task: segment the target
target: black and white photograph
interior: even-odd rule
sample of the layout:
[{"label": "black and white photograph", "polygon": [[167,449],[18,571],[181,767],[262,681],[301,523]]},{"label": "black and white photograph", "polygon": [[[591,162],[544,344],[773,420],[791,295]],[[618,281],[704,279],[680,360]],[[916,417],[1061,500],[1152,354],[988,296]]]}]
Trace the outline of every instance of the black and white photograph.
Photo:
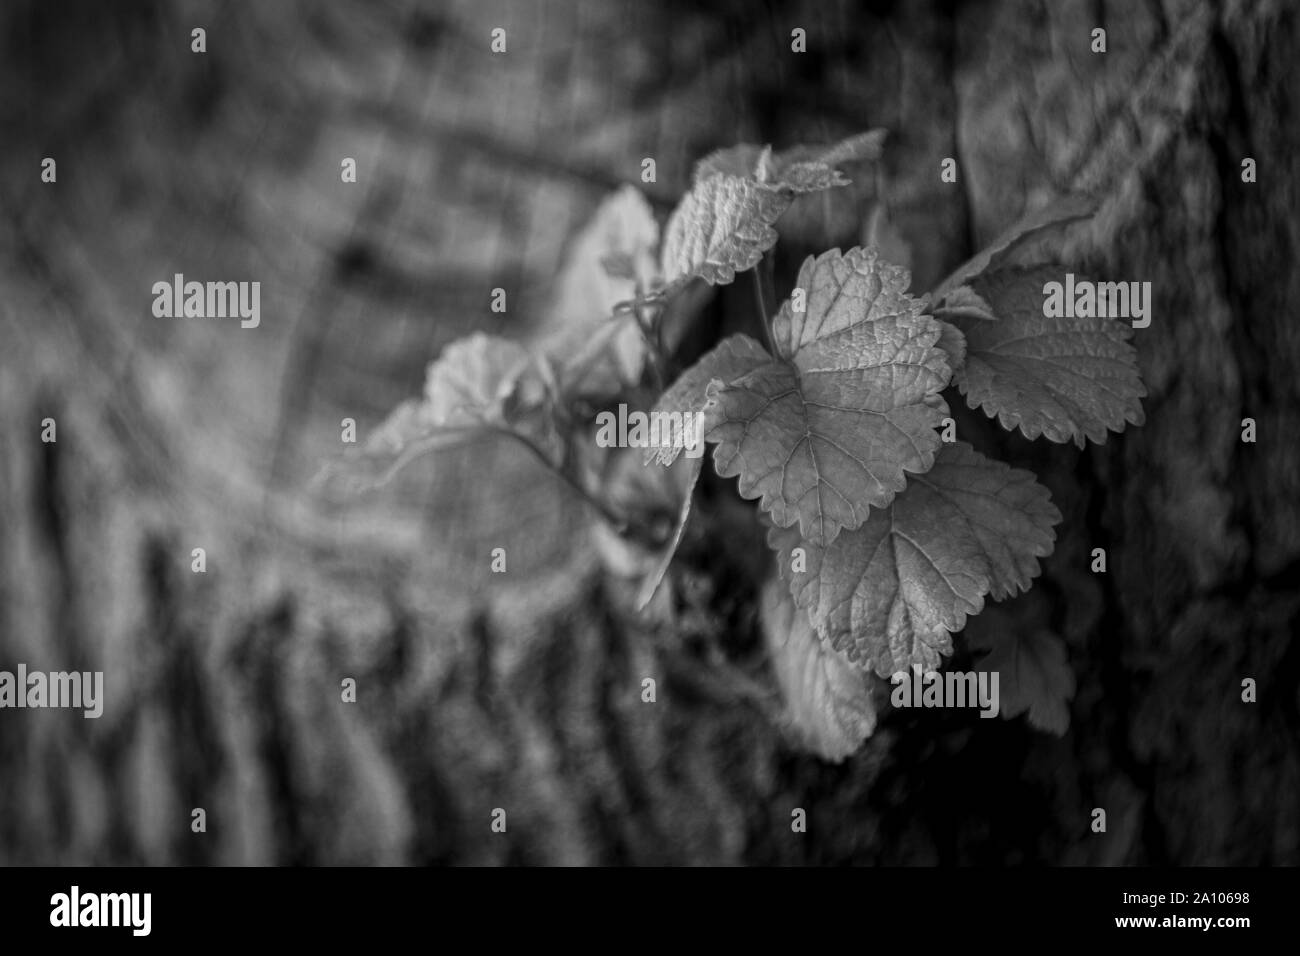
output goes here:
[{"label": "black and white photograph", "polygon": [[0,22],[0,859],[5,881],[41,890],[2,919],[54,940],[172,939],[167,885],[204,870],[217,896],[248,878],[290,894],[306,870],[335,870],[337,884],[454,887],[467,868],[657,870],[653,885],[686,887],[686,869],[855,868],[819,879],[912,922],[932,908],[874,894],[895,868],[935,900],[962,871],[1020,872],[1024,893],[1105,872],[1105,891],[1077,909],[1080,928],[1146,940],[1162,927],[1237,944],[1270,923],[1244,877],[1300,865],[1300,6],[1273,0],[5,0]]}]

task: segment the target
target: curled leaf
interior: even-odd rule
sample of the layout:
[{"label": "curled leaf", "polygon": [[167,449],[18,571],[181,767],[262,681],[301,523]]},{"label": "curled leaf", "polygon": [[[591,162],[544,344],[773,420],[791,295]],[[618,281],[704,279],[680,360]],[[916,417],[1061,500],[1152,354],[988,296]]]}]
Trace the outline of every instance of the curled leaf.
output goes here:
[{"label": "curled leaf", "polygon": [[830,146],[796,146],[776,154],[770,145],[741,144],[718,150],[706,156],[695,165],[693,182],[697,184],[715,173],[741,178],[749,177],[776,187],[802,191],[801,186],[811,180],[819,180],[836,185],[848,183],[838,168],[847,163],[879,160],[887,131],[878,129],[851,136]]},{"label": "curled leaf", "polygon": [[959,318],[965,318],[994,321],[996,317],[990,304],[969,285],[965,285],[956,288],[944,296],[932,310],[935,316],[950,322],[955,321]]},{"label": "curled leaf", "polygon": [[933,298],[939,303],[952,291],[994,267],[1022,245],[1032,239],[1040,239],[1063,230],[1072,224],[1091,218],[1100,204],[1093,197],[1075,194],[1061,197],[1041,208],[1026,215],[1002,233],[979,253],[956,270],[935,289]]},{"label": "curled leaf", "polygon": [[713,285],[734,282],[735,274],[753,267],[777,239],[774,223],[786,212],[795,195],[847,185],[849,181],[838,168],[845,163],[878,158],[885,131],[878,130],[860,134],[828,147],[799,147],[774,155],[769,147],[744,144],[711,153],[696,165],[693,186],[671,216],[666,227],[661,259],[662,278],[671,287],[698,276]]},{"label": "curled leaf", "polygon": [[877,129],[852,136],[830,146],[797,146],[771,157],[767,174],[769,181],[797,192],[811,191],[848,184],[848,180],[839,169],[847,163],[879,160],[887,131]]},{"label": "curled leaf", "polygon": [[726,284],[734,281],[736,272],[751,269],[778,240],[774,225],[792,202],[792,194],[753,179],[714,173],[697,183],[674,211],[667,224],[661,258],[662,275],[669,284],[698,276],[710,284]]},{"label": "curled leaf", "polygon": [[657,562],[643,580],[636,604],[637,610],[642,610],[648,605],[666,574],[684,534],[691,511],[694,490],[702,469],[703,458],[696,458],[688,461],[686,465],[679,468],[678,472],[685,472],[685,487],[681,494],[679,509],[671,539],[661,550]]},{"label": "curled leaf", "polygon": [[597,526],[595,540],[607,570],[630,583],[635,590],[635,605],[639,611],[649,602],[665,576],[686,529],[693,492],[701,470],[702,458],[680,459],[669,467],[642,463],[638,449],[620,447],[605,449],[588,447],[586,452],[595,458],[593,470],[599,474],[600,494],[624,520],[624,526],[617,528],[604,524]]}]

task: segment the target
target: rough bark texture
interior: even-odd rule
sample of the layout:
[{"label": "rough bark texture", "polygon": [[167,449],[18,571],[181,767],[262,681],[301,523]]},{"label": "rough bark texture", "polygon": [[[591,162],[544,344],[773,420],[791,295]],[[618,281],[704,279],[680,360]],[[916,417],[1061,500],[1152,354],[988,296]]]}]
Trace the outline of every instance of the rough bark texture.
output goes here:
[{"label": "rough bark texture", "polygon": [[[1286,420],[1300,398],[1297,69],[1300,20],[1291,2],[906,3],[626,4],[599,2],[253,4],[20,2],[5,5],[0,303],[0,668],[104,669],[109,700],[98,722],[60,711],[0,711],[0,863],[1300,863],[1299,448]],[[328,508],[304,490],[350,416],[365,430],[420,386],[425,362],[469,329],[533,337],[564,247],[603,195],[655,157],[659,181],[645,187],[664,213],[686,185],[694,158],[735,141],[825,141],[878,125],[891,130],[882,185],[922,290],[1029,207],[1075,187],[1107,197],[1097,221],[1061,253],[1081,270],[1154,283],[1154,323],[1138,335],[1148,422],[1087,451],[1007,436],[963,408],[958,429],[978,446],[1038,472],[1066,518],[1034,591],[978,617],[979,627],[1050,627],[1066,638],[1079,689],[1064,739],[964,714],[890,714],[860,753],[834,767],[788,744],[753,616],[766,555],[751,510],[726,483],[707,480],[671,586],[680,625],[655,628],[631,617],[621,583],[601,572],[583,510],[509,447],[490,445],[413,468],[392,490],[348,511]],[[807,200],[783,220],[778,292],[805,253],[859,243],[876,185],[866,181],[832,201]],[[173,275],[262,281],[262,324],[153,318],[151,285]],[[751,307],[744,282],[710,304],[695,348]],[[489,541],[509,545],[510,573],[487,575]],[[340,158],[357,158],[359,183],[340,183]],[[57,184],[38,181],[43,156],[58,159]],[[494,26],[507,28],[508,53],[488,52]],[[958,159],[958,184],[940,182],[942,158]],[[509,312],[490,312],[492,288],[508,289]],[[192,27],[207,29],[207,54],[190,53]],[[342,678],[358,680],[357,704],[340,703]],[[1108,573],[1088,571],[1094,547],[1107,549]],[[1092,27],[1106,27],[1108,52],[1090,52]],[[38,440],[44,417],[57,419],[58,443]],[[193,807],[207,809],[208,833],[190,832]],[[793,28],[807,30],[808,53],[789,52]],[[658,680],[658,702],[641,703],[642,678]],[[1092,808],[1107,809],[1107,833],[1090,832]],[[1258,704],[1241,703],[1244,677],[1258,681]],[[791,832],[792,809],[807,810],[808,833]],[[207,574],[190,572],[195,547],[207,549]],[[1242,183],[1242,158],[1257,160],[1258,182]],[[508,811],[507,833],[490,831],[494,807]],[[1244,417],[1256,419],[1258,442],[1239,440]]]}]

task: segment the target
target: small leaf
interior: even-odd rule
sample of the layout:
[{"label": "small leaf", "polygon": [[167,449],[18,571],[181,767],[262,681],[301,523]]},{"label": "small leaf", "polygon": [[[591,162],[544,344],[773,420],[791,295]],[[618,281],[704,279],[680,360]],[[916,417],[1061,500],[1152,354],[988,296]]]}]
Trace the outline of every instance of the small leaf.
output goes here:
[{"label": "small leaf", "polygon": [[1068,702],[1075,695],[1076,681],[1068,662],[1065,645],[1057,635],[1040,628],[1023,634],[1003,629],[995,633],[988,627],[967,635],[972,649],[990,651],[978,663],[979,669],[999,674],[1000,716],[1009,719],[1026,712],[1030,724],[1038,729],[1061,736],[1068,730],[1070,716]]},{"label": "small leaf", "polygon": [[990,306],[969,286],[961,286],[949,293],[933,312],[934,317],[940,322],[943,330],[939,344],[948,356],[950,366],[955,374],[965,363],[967,345],[964,334],[954,323],[961,318],[968,318],[993,321],[994,317]]},{"label": "small leaf", "polygon": [[[735,334],[722,341],[682,374],[655,404],[652,414],[702,414],[707,400],[706,391],[711,381],[716,380],[729,384],[761,365],[771,362],[770,356],[757,341],[744,334]],[[649,447],[644,458],[648,462],[657,458],[662,465],[670,465],[683,450],[682,445],[668,441],[673,433],[660,429],[657,433],[665,443]]]},{"label": "small leaf", "polygon": [[760,604],[760,615],[765,640],[791,723],[803,746],[827,760],[838,763],[857,750],[874,729],[877,715],[863,674],[817,637],[804,612],[796,608],[778,581],[770,579],[763,587]]},{"label": "small leaf", "polygon": [[656,253],[660,233],[649,203],[637,189],[627,184],[606,198],[568,248],[557,282],[555,297],[542,324],[543,347],[556,361],[568,395],[612,395],[639,382],[647,351],[644,338],[632,315],[614,315],[616,305],[659,283]]},{"label": "small leaf", "polygon": [[778,155],[774,162],[776,177],[781,178],[783,171],[794,165],[812,166],[817,165],[833,169],[850,162],[875,161],[881,157],[887,132],[881,128],[849,137],[829,147],[797,146]]},{"label": "small leaf", "polygon": [[846,163],[879,160],[885,135],[885,130],[874,130],[853,136],[831,146],[797,146],[770,157],[765,163],[760,159],[766,181],[780,188],[798,193],[818,191],[849,184],[850,180],[838,168]]},{"label": "small leaf", "polygon": [[876,130],[849,138],[830,147],[798,147],[773,156],[770,147],[742,144],[709,154],[696,165],[692,187],[671,216],[666,227],[661,259],[661,272],[669,291],[696,276],[713,285],[734,282],[735,274],[752,268],[777,239],[774,223],[786,212],[795,195],[841,186],[850,182],[837,167],[847,162],[879,158],[884,131]]},{"label": "small leaf", "polygon": [[1030,269],[1002,269],[982,276],[974,282],[977,293],[985,299],[998,319],[990,322],[959,314],[953,322],[965,335],[967,351],[965,365],[954,374],[954,381],[972,408],[981,408],[1009,431],[1018,427],[1031,440],[1043,435],[1054,442],[1074,441],[1082,449],[1086,439],[1104,443],[1108,429],[1121,432],[1127,423],[1141,425],[1145,416],[1140,399],[1147,393],[1138,374],[1136,350],[1127,342],[1133,331],[1126,325],[1112,318],[1047,317],[1043,316],[1043,284],[1062,278],[1053,266],[1041,266]]},{"label": "small leaf", "polygon": [[713,173],[696,184],[673,212],[666,227],[661,259],[661,272],[670,285],[696,276],[711,284],[726,284],[734,281],[736,272],[751,269],[778,240],[773,226],[790,205],[793,195],[753,179]]},{"label": "small leaf", "polygon": [[548,362],[537,359],[515,342],[478,333],[451,343],[427,370],[424,400],[402,402],[362,445],[327,464],[314,481],[315,486],[340,495],[350,495],[386,484],[399,469],[424,453],[457,444],[486,431],[512,432],[526,438],[554,464],[559,460],[563,446],[553,416],[557,385]]},{"label": "small leaf", "polygon": [[959,370],[964,367],[967,348],[965,336],[959,328],[946,321],[941,320],[936,316],[941,328],[941,333],[937,345],[947,355],[948,363],[954,374]]},{"label": "small leaf", "polygon": [[978,254],[953,272],[934,292],[934,300],[941,303],[948,294],[993,267],[1030,239],[1042,239],[1077,222],[1091,218],[1098,208],[1098,202],[1092,197],[1081,195],[1066,195],[1025,216],[1001,234]]},{"label": "small leaf", "polygon": [[693,184],[697,184],[715,174],[720,174],[737,178],[751,177],[761,181],[764,180],[764,171],[770,167],[771,148],[750,144],[740,144],[717,150],[698,161],[694,169]]},{"label": "small leaf", "polygon": [[[939,668],[941,656],[952,652],[950,633],[962,629],[968,616],[981,611],[986,593],[998,599],[1027,588],[1039,569],[1038,559],[1051,553],[1055,537],[1052,528],[1062,518],[1032,474],[986,458],[961,442],[943,446],[927,474],[910,476],[907,487],[887,509],[875,510],[861,528],[843,533],[826,549],[800,536],[795,529],[772,529],[768,536],[798,606],[807,610],[816,631],[850,659],[886,678],[917,664],[927,671]],[[803,547],[807,569],[794,571],[793,550]]]},{"label": "small leaf", "polygon": [[[830,146],[796,146],[775,155],[770,145],[742,144],[714,151],[699,161],[694,170],[693,183],[697,184],[714,173],[736,177],[750,177],[774,186],[801,191],[800,183],[812,179],[830,180],[836,178],[838,167],[851,162],[874,161],[881,157],[886,131],[878,129],[852,136]],[[837,185],[848,183],[841,177]]]},{"label": "small leaf", "polygon": [[798,162],[774,169],[769,173],[770,179],[777,187],[798,194],[821,191],[832,188],[849,185],[851,181],[839,170],[819,162]]},{"label": "small leaf", "polygon": [[937,345],[942,329],[932,317],[921,315],[921,303],[905,293],[909,279],[907,271],[879,262],[874,251],[856,248],[841,256],[838,249],[804,261],[798,284],[807,292],[805,312],[796,313],[787,299],[773,322],[773,337],[780,356],[728,384],[710,385],[709,440],[719,443],[714,454],[715,469],[721,477],[738,476],[741,496],[757,499],[779,527],[798,523],[803,535],[825,546],[844,528],[856,528],[867,518],[869,508],[884,508],[905,485],[905,473],[928,471],[941,442],[937,431],[948,408],[939,395],[951,376],[946,357]]},{"label": "small leaf", "polygon": [[507,339],[476,333],[448,344],[438,360],[430,364],[426,375],[424,416],[430,424],[438,426],[460,426],[485,423],[502,424],[524,411],[541,405],[554,386],[546,366],[519,344]]},{"label": "small leaf", "polygon": [[996,318],[989,303],[976,293],[971,286],[965,285],[957,288],[948,293],[933,310],[933,314],[938,318],[951,322],[963,317],[995,322]]}]

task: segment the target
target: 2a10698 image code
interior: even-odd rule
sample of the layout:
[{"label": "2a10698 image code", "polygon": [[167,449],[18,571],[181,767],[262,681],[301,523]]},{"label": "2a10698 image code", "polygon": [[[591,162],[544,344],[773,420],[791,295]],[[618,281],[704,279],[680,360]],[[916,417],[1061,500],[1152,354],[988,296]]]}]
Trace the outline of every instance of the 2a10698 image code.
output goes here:
[{"label": "2a10698 image code", "polygon": [[1249,892],[1210,892],[1194,891],[1190,894],[1178,891],[1165,893],[1123,893],[1123,902],[1127,904],[1140,904],[1154,907],[1164,904],[1247,904],[1251,901]]}]

